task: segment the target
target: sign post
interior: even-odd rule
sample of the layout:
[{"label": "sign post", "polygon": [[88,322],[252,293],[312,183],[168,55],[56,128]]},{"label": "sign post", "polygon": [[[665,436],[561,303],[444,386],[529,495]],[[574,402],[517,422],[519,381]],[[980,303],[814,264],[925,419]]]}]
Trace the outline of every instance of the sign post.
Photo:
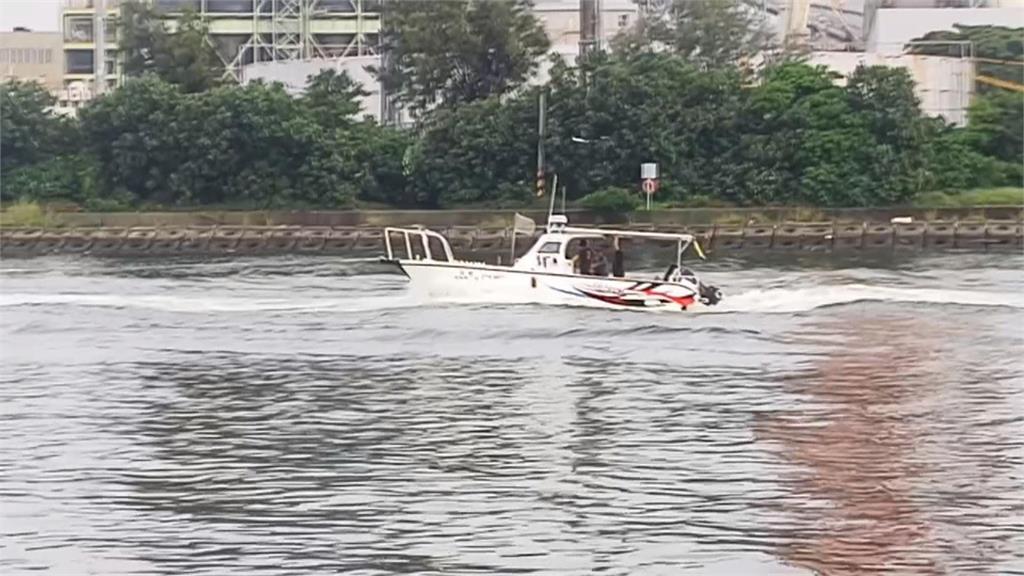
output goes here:
[{"label": "sign post", "polygon": [[652,198],[658,187],[658,165],[655,163],[641,163],[641,188],[646,196],[646,210],[650,211],[652,206]]}]

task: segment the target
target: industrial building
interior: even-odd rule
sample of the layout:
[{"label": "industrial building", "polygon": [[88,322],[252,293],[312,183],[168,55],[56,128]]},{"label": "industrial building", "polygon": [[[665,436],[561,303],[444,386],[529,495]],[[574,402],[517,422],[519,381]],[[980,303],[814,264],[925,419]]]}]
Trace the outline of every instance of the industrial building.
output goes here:
[{"label": "industrial building", "polygon": [[[374,54],[378,43],[377,38],[380,28],[380,0],[147,0],[170,21],[186,11],[192,11],[201,16],[209,28],[209,39],[229,73],[239,79],[243,66],[263,62],[312,59],[333,59]],[[63,0],[61,26],[64,37],[65,89],[81,84],[90,84],[90,88],[103,90],[117,83],[121,75],[116,56],[117,40],[114,19],[118,16],[121,0]],[[96,61],[105,61],[105,72],[97,70]],[[97,34],[100,29],[105,30],[102,38]]]},{"label": "industrial building", "polygon": [[[573,62],[583,49],[604,46],[619,32],[636,23],[641,10],[632,0],[535,0],[534,11],[552,44],[551,52],[560,55],[569,62]],[[237,78],[244,83],[256,80],[282,83],[291,93],[301,93],[308,77],[326,69],[345,71],[354,79],[362,84],[368,95],[362,99],[363,113],[378,119],[400,124],[410,120],[406,114],[389,106],[389,100],[382,97],[380,84],[366,69],[379,64],[379,56],[372,50],[366,50],[363,55],[352,55],[341,58],[305,58],[269,60],[244,64]],[[545,60],[539,63],[538,72],[533,81],[540,83],[547,80],[550,63]],[[584,31],[589,22],[589,33]]]},{"label": "industrial building", "polygon": [[54,94],[62,88],[63,67],[62,62],[62,45],[61,34],[54,32],[37,32],[22,29],[9,32],[0,32],[0,81],[18,80],[38,82]]},{"label": "industrial building", "polygon": [[[956,123],[962,123],[973,93],[975,77],[969,51],[963,59],[904,55],[906,42],[935,30],[952,29],[955,24],[1024,26],[1024,0],[747,0],[744,7],[759,14],[774,37],[774,45],[803,46],[811,60],[848,75],[859,63],[907,67],[917,83],[918,96],[926,113],[939,114]],[[293,91],[301,91],[308,76],[326,68],[346,70],[371,93],[364,101],[364,112],[378,118],[399,119],[402,113],[387,109],[378,84],[365,68],[379,62],[378,47],[381,25],[381,0],[147,0],[170,20],[189,10],[201,15],[209,28],[209,39],[230,75],[242,83],[256,79],[282,82]],[[116,30],[112,24],[122,0],[65,0],[61,20],[63,47],[62,103],[72,107],[117,83],[122,75],[116,55]],[[672,0],[535,0],[534,10],[552,43],[552,51],[571,63],[579,53],[593,47],[606,47],[614,36],[644,18],[669,17]],[[548,63],[543,61],[535,81],[543,82],[547,76]]]}]

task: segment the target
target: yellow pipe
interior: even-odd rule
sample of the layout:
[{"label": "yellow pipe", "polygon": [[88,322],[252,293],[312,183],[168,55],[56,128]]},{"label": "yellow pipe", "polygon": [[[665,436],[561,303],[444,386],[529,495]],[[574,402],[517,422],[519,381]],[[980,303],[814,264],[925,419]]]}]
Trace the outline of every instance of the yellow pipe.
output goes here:
[{"label": "yellow pipe", "polygon": [[998,87],[1019,92],[1024,92],[1024,85],[988,76],[980,75],[976,75],[976,81]]},{"label": "yellow pipe", "polygon": [[1012,65],[1020,65],[1024,66],[1024,60],[1003,60],[987,58],[973,58],[974,61],[978,62],[995,64]]}]

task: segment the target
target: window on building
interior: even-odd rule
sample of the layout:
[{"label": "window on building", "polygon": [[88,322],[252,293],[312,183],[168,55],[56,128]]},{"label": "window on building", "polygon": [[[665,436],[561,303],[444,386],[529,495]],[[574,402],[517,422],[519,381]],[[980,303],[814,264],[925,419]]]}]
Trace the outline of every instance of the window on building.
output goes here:
[{"label": "window on building", "polygon": [[618,27],[621,28],[627,27],[629,24],[629,15],[620,15],[618,18]]},{"label": "window on building", "polygon": [[207,0],[207,11],[215,13],[251,13],[253,6],[251,0]]},{"label": "window on building", "polygon": [[65,52],[66,58],[66,72],[70,74],[90,74],[94,73],[94,53],[90,50],[68,50]]},{"label": "window on building", "polygon": [[44,63],[47,64],[51,64],[53,61],[53,50],[51,49],[46,49],[44,55]]},{"label": "window on building", "polygon": [[347,13],[355,11],[355,3],[351,0],[321,0],[320,7],[327,12],[342,12]]},{"label": "window on building", "polygon": [[92,42],[94,35],[93,21],[91,17],[83,16],[85,17],[69,17],[66,21],[64,39],[68,42]]},{"label": "window on building", "polygon": [[[202,6],[200,0],[157,0],[156,5],[158,11],[165,12],[182,12],[186,10],[194,10],[198,12]],[[210,11],[215,11],[211,6]],[[212,0],[209,4],[213,4]]]},{"label": "window on building", "polygon": [[0,49],[0,64],[4,64],[9,63],[10,59],[10,50],[5,48]]}]

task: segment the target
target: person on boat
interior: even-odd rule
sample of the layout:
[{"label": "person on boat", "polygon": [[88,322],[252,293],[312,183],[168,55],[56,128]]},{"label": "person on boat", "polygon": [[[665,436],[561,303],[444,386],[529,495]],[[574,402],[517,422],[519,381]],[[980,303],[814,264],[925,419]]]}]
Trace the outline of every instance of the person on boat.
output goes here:
[{"label": "person on boat", "polygon": [[577,274],[584,275],[590,275],[591,271],[591,264],[593,256],[593,252],[589,246],[586,239],[581,239],[575,255],[572,260],[574,268]]},{"label": "person on boat", "polygon": [[621,278],[625,276],[624,265],[624,255],[620,243],[620,238],[616,236],[613,239],[613,243],[614,249],[612,261],[612,277]]},{"label": "person on boat", "polygon": [[596,250],[593,254],[593,259],[591,265],[591,274],[595,276],[608,276],[608,261],[602,250]]}]

